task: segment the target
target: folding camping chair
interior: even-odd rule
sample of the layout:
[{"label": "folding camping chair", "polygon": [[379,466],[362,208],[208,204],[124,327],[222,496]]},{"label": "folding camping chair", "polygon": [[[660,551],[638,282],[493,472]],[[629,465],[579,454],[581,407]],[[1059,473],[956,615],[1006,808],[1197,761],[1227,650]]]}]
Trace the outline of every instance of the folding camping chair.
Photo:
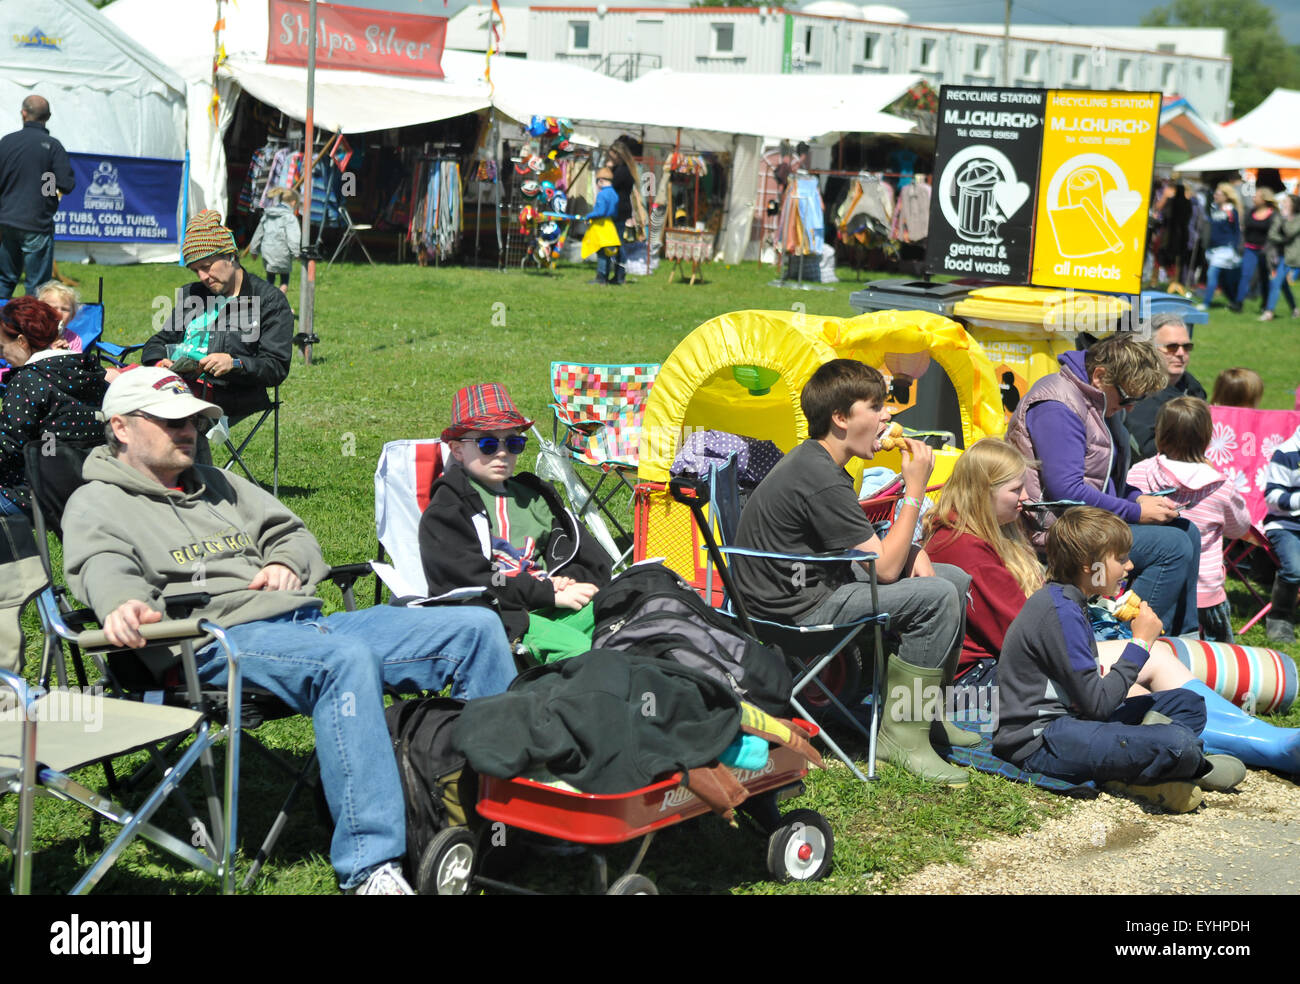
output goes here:
[{"label": "folding camping chair", "polygon": [[[14,893],[30,894],[32,873],[34,797],[39,792],[83,805],[98,816],[121,825],[122,830],[73,887],[72,894],[84,894],[94,888],[132,840],[139,836],[219,881],[225,894],[233,892],[233,854],[237,817],[241,687],[238,660],[220,626],[205,620],[166,621],[141,628],[149,640],[182,640],[183,661],[194,680],[193,637],[211,633],[225,649],[231,667],[226,694],[232,713],[223,727],[205,709],[168,707],[111,698],[87,689],[33,691],[16,675],[0,670],[0,695],[6,688],[14,693],[18,706],[0,717],[0,792],[16,793],[20,801],[13,831],[0,830],[0,839],[14,854]],[[68,774],[82,767],[143,748],[149,749],[162,777],[134,811],[82,785]],[[194,827],[189,837],[177,837],[152,824],[151,819],[195,765],[199,765],[207,786],[208,817],[211,834],[189,813]],[[75,633],[58,619],[49,627],[90,652],[109,646],[102,631]],[[228,740],[225,776],[221,794],[217,793],[211,747],[223,736]],[[158,762],[192,734],[194,740],[173,764]],[[153,746],[168,743],[161,753]]]},{"label": "folding camping chair", "polygon": [[1264,474],[1275,447],[1286,440],[1300,428],[1300,410],[1260,410],[1212,405],[1213,434],[1207,456],[1212,464],[1236,484],[1246,503],[1253,529],[1244,537],[1225,542],[1223,548],[1225,567],[1228,573],[1241,582],[1259,607],[1238,631],[1239,635],[1248,631],[1271,611],[1271,603],[1252,583],[1246,568],[1266,558],[1276,570],[1278,561],[1262,529],[1268,507],[1265,498]]},{"label": "folding camping chair", "polygon": [[[784,555],[731,546],[740,519],[740,502],[734,454],[725,465],[713,469],[707,482],[679,476],[670,480],[670,494],[691,508],[710,558],[711,569],[721,578],[725,592],[724,608],[750,633],[766,643],[781,647],[796,671],[790,704],[799,717],[820,725],[807,706],[808,700],[799,696],[810,686],[815,685],[848,725],[860,733],[868,744],[868,771],[866,776],[823,726],[819,736],[860,781],[875,780],[875,758],[885,661],[883,634],[889,623],[889,613],[879,611],[877,596],[876,555],[854,550],[831,555]],[[805,626],[782,623],[750,617],[722,556],[758,557],[800,563],[865,563],[875,614],[851,622]],[[840,700],[833,687],[821,679],[823,672],[840,658],[869,625],[874,630],[874,647],[871,721],[869,729]],[[703,513],[705,504],[711,507],[713,522]]]},{"label": "folding camping chair", "polygon": [[375,521],[378,544],[378,552],[373,567],[377,575],[374,604],[381,604],[383,586],[387,585],[393,597],[418,597],[427,594],[425,576],[419,550],[418,533],[421,517],[428,504],[432,485],[441,475],[450,456],[449,447],[439,439],[418,439],[386,442],[382,449],[375,471]]},{"label": "folding camping chair", "polygon": [[339,205],[338,213],[342,220],[342,234],[334,252],[326,265],[327,269],[341,256],[346,256],[354,242],[359,246],[370,265],[375,265],[374,261],[359,234],[374,229],[372,224],[355,224],[352,220],[346,205]]},{"label": "folding camping chair", "polygon": [[[228,769],[238,770],[239,737],[268,721],[296,714],[269,691],[240,685],[236,658],[210,622],[193,623],[192,637],[211,631],[231,659],[230,683],[222,689],[200,685],[193,665],[192,640],[182,640],[181,676],[160,678],[145,665],[137,652],[111,650],[100,633],[77,633],[97,621],[92,611],[75,607],[65,587],[55,587],[47,533],[62,539],[60,520],[66,500],[81,483],[81,466],[90,447],[59,441],[48,455],[38,443],[29,443],[24,449],[27,478],[31,489],[36,545],[50,585],[35,599],[45,635],[39,681],[46,688],[54,678],[60,687],[67,687],[67,665],[70,660],[79,687],[89,686],[84,657],[89,657],[99,671],[100,679],[113,695],[154,704],[171,704],[201,711],[225,733],[235,736],[228,749]],[[242,884],[248,889],[274,848],[292,807],[303,788],[317,786],[315,751],[300,768],[270,750],[251,733],[246,736],[251,746],[294,781]],[[355,610],[354,582],[371,571],[366,563],[332,567],[328,576],[340,590],[346,610]],[[168,599],[171,618],[188,616],[186,607],[208,603],[202,593]],[[111,790],[119,783],[110,764],[104,769]],[[204,752],[204,773],[212,772],[210,752]]]},{"label": "folding camping chair", "polygon": [[[232,423],[227,416],[222,416],[207,435],[210,445],[223,444],[227,458],[222,470],[229,471],[237,464],[248,480],[258,485],[262,484],[254,475],[243,458],[243,453],[268,418],[272,418],[273,438],[273,481],[271,489],[272,495],[278,497],[279,450],[280,438],[280,410],[282,403],[279,396],[279,384],[273,387],[268,406],[256,410]],[[247,420],[254,421],[237,446],[231,429],[241,425]]]},{"label": "folding camping chair", "polygon": [[[634,492],[645,403],[660,364],[631,364],[603,365],[555,362],[551,364],[553,428],[553,442],[563,448],[574,462],[601,471],[593,485],[578,477],[587,494],[583,502],[573,501],[574,511],[581,516],[593,504],[614,526],[620,536],[620,546],[627,544],[618,562],[630,556],[632,538],[609,504],[622,488]],[[601,489],[609,478],[615,479],[602,498]]]}]

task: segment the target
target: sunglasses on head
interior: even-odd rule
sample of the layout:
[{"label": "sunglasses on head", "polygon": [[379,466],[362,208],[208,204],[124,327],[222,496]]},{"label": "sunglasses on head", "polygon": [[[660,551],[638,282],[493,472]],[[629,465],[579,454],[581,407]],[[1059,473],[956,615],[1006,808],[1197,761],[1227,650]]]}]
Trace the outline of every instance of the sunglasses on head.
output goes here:
[{"label": "sunglasses on head", "polygon": [[485,436],[477,438],[461,438],[461,442],[474,443],[483,454],[488,455],[496,454],[504,440],[506,451],[510,454],[517,455],[523,452],[527,445],[527,437],[523,435],[509,435],[503,439],[493,436]]},{"label": "sunglasses on head", "polygon": [[143,411],[137,411],[127,415],[146,419],[168,430],[182,430],[188,424],[193,423],[196,429],[200,431],[205,430],[211,421],[203,414],[196,414],[176,419],[159,417]]},{"label": "sunglasses on head", "polygon": [[1160,347],[1166,354],[1174,355],[1181,349],[1189,354],[1193,351],[1194,343],[1190,342],[1184,343],[1169,343],[1161,345]]}]

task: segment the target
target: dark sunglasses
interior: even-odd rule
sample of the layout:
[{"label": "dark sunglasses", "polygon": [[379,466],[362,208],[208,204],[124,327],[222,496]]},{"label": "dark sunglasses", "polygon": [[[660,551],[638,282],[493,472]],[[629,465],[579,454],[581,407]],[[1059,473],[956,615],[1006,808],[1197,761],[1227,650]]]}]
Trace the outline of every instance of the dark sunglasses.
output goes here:
[{"label": "dark sunglasses", "polygon": [[1118,407],[1121,409],[1132,409],[1142,398],[1130,396],[1116,383],[1114,386],[1118,395]]},{"label": "dark sunglasses", "polygon": [[168,430],[182,430],[188,424],[193,423],[197,431],[207,430],[211,422],[205,415],[197,414],[177,419],[162,418],[140,410],[127,415],[146,419]]},{"label": "dark sunglasses", "polygon": [[1166,354],[1174,355],[1181,349],[1189,354],[1193,351],[1194,343],[1190,342],[1184,343],[1170,343],[1161,345],[1160,347]]},{"label": "dark sunglasses", "polygon": [[[503,440],[495,436],[484,436],[477,438],[461,438],[461,442],[475,443],[482,454],[493,455],[497,453]],[[523,435],[511,435],[504,438],[505,449],[509,454],[518,455],[526,449],[528,438]]]}]

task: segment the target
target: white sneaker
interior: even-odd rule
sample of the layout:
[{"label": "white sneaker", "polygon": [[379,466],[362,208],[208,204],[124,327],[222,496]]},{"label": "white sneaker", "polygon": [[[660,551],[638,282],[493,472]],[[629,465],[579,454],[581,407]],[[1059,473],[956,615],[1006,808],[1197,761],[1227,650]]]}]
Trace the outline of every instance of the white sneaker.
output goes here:
[{"label": "white sneaker", "polygon": [[388,862],[372,871],[366,879],[355,891],[354,895],[371,895],[414,896],[416,892],[404,878],[397,863]]}]

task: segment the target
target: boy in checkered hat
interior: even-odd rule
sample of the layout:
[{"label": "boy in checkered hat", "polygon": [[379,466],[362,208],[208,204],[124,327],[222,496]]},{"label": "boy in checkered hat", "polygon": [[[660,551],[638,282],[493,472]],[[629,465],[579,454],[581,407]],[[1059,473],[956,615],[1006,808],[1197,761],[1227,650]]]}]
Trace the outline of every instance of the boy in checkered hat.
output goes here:
[{"label": "boy in checkered hat", "polygon": [[516,472],[518,458],[528,444],[525,433],[533,424],[518,411],[502,384],[490,383],[466,386],[454,396],[452,422],[441,436],[451,447],[452,462],[433,488],[419,528],[419,546],[431,596],[464,586],[485,586],[512,642],[522,644],[539,662],[550,662],[590,650],[594,618],[592,598],[610,580],[610,559],[567,508],[553,487],[529,472]]}]

